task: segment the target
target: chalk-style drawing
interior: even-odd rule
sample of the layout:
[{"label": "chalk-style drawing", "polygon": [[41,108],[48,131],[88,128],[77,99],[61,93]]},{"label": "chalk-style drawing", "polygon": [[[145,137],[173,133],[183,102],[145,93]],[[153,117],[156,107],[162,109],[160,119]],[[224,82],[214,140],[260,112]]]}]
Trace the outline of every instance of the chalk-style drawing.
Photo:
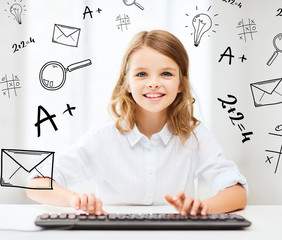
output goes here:
[{"label": "chalk-style drawing", "polygon": [[77,107],[70,107],[70,105],[69,104],[65,104],[67,105],[67,109],[63,112],[63,114],[67,112],[72,116],[73,116],[72,111],[73,110],[77,109],[75,108]]},{"label": "chalk-style drawing", "polygon": [[253,37],[254,33],[257,33],[257,27],[255,22],[254,19],[252,19],[248,18],[248,23],[244,23],[244,20],[239,21],[237,26],[236,28],[240,29],[240,33],[238,35],[240,40],[245,40],[243,41],[247,42],[247,36],[249,36],[253,41]]},{"label": "chalk-style drawing", "polygon": [[[3,187],[10,187],[30,189],[45,190],[52,190],[53,188],[52,182],[53,176],[54,152],[46,151],[29,150],[11,149],[1,149],[1,181],[0,185]],[[39,177],[47,177],[49,180],[47,186],[35,187],[30,187],[26,184],[28,184],[29,177],[36,172]],[[46,176],[38,170],[43,164],[48,164],[50,167],[50,172],[48,172],[48,177]]]},{"label": "chalk-style drawing", "polygon": [[282,51],[282,33],[280,33],[276,35],[273,39],[273,45],[275,49],[274,53],[273,54],[268,61],[267,64],[269,66],[271,65],[278,55],[278,53],[281,53]]},{"label": "chalk-style drawing", "polygon": [[39,79],[42,86],[44,88],[52,91],[60,89],[65,83],[66,79],[66,73],[69,72],[91,65],[92,63],[90,59],[88,59],[83,61],[75,63],[70,65],[66,68],[59,62],[55,61],[50,61],[43,65],[40,71],[39,75]]},{"label": "chalk-style drawing", "polygon": [[140,4],[135,1],[137,0],[123,0],[123,3],[127,6],[135,5],[136,6],[142,10],[144,10],[144,7],[140,5]]},{"label": "chalk-style drawing", "polygon": [[[201,13],[195,15],[192,20],[193,32],[191,35],[194,35],[194,46],[198,47],[203,36],[204,35],[208,35],[209,38],[211,36],[209,35],[208,34],[209,30],[212,28],[213,24],[212,18],[211,16],[206,13]],[[207,10],[208,13],[211,8],[211,5]],[[213,17],[219,16],[218,15],[218,14],[215,14]],[[214,26],[219,26],[218,24],[214,24]],[[212,32],[216,33],[215,29],[214,31],[213,29]],[[196,5],[196,10],[198,10],[198,8]],[[189,14],[186,14],[186,16],[189,16]]]},{"label": "chalk-style drawing", "polygon": [[[272,160],[270,160],[274,158],[273,154],[278,154],[278,156],[275,168],[274,173],[277,173],[278,168],[280,160],[282,153],[282,144],[280,150],[281,151],[266,150],[264,151],[268,152],[267,159],[265,162],[266,163],[272,164]],[[275,136],[282,137],[282,133],[281,135],[282,129],[282,124],[275,126],[275,132],[270,132],[269,135]],[[272,156],[269,156],[270,155]]]},{"label": "chalk-style drawing", "polygon": [[[282,153],[282,144],[279,151],[269,150],[264,150],[268,153],[270,154],[268,155],[273,154],[275,154],[277,157],[276,165],[275,168],[274,173],[277,173],[278,168],[280,160]],[[269,162],[271,165],[271,158],[273,158],[273,156],[272,156],[267,156],[267,160],[264,162]],[[277,153],[278,155],[278,156],[276,155]]]},{"label": "chalk-style drawing", "polygon": [[12,78],[10,79],[9,80],[6,74],[1,80],[0,83],[1,89],[2,87],[3,96],[8,96],[6,97],[10,98],[12,93],[14,93],[14,96],[17,96],[17,89],[21,88],[20,81],[20,80],[17,75],[13,75],[12,73]]},{"label": "chalk-style drawing", "polygon": [[26,5],[25,5],[21,2],[24,0],[14,0],[13,3],[7,2],[9,9],[5,9],[4,11],[8,12],[9,16],[7,17],[10,17],[12,15],[16,21],[20,24],[22,24],[22,15],[24,15],[26,10]]},{"label": "chalk-style drawing", "polygon": [[119,21],[119,24],[117,25],[118,29],[120,29],[122,32],[124,28],[127,30],[128,30],[128,26],[130,23],[130,19],[128,15],[124,14],[123,18],[121,15],[117,16],[116,21]]},{"label": "chalk-style drawing", "polygon": [[78,45],[79,38],[81,29],[79,28],[73,27],[57,24],[55,24],[54,27],[53,33],[52,42],[60,44],[67,46],[77,47]]},{"label": "chalk-style drawing", "polygon": [[[244,119],[244,115],[240,112],[236,112],[236,109],[237,108],[229,106],[231,107],[226,111],[231,115],[229,117],[233,126],[235,126],[237,123],[237,126],[241,132],[246,129],[242,123],[238,123],[238,121],[240,121]],[[237,103],[237,99],[235,96],[231,95],[228,94],[227,97],[233,99],[232,101],[228,100],[224,100],[220,98],[217,98],[217,100],[221,102],[223,110],[224,109],[226,109],[227,105],[233,105]],[[253,132],[245,132],[241,134],[244,137],[242,141],[243,143],[251,139],[250,138],[248,136],[253,134]],[[235,115],[235,112],[237,116],[233,116]]]},{"label": "chalk-style drawing", "polygon": [[277,78],[279,79],[274,79],[253,83],[250,84],[250,85],[253,98],[255,107],[265,106],[269,105],[273,105],[282,103],[282,78]]},{"label": "chalk-style drawing", "polygon": [[[41,124],[46,121],[49,121],[52,125],[55,131],[59,130],[58,129],[53,119],[54,118],[57,116],[54,114],[50,115],[48,111],[42,106],[41,105],[39,106],[38,107],[37,121],[34,125],[36,128],[37,126],[37,137],[40,137],[41,135]],[[47,117],[41,118],[41,117],[41,110],[46,116]]]}]

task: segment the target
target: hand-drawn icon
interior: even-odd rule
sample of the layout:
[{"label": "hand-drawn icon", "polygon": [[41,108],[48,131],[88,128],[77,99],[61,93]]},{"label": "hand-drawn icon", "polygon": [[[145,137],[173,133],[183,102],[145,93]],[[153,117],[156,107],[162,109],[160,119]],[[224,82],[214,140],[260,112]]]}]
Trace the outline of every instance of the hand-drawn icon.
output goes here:
[{"label": "hand-drawn icon", "polygon": [[276,58],[278,55],[278,53],[282,53],[282,33],[280,33],[276,35],[273,39],[273,45],[275,49],[274,53],[273,54],[269,60],[268,59],[267,65],[270,66]]},{"label": "hand-drawn icon", "polygon": [[[13,187],[29,189],[46,190],[52,190],[53,188],[52,184],[53,174],[54,156],[54,152],[44,151],[31,150],[9,149],[1,149],[1,181],[0,185],[4,187]],[[48,174],[48,178],[50,180],[46,186],[36,187],[27,187],[29,177],[35,173],[41,177],[46,177],[37,169],[47,163],[50,167],[50,171]]]},{"label": "hand-drawn icon", "polygon": [[[282,153],[282,144],[280,150],[281,151],[266,150],[264,151],[268,152],[267,159],[265,162],[266,163],[272,164],[272,160],[270,159],[274,158],[273,154],[278,154],[278,156],[275,168],[274,173],[277,173],[278,168],[280,160]],[[282,137],[282,134],[280,134],[280,131],[282,131],[282,124],[279,125],[275,127],[275,132],[273,133],[270,132],[269,135]],[[272,156],[269,156],[270,155]]]},{"label": "hand-drawn icon", "polygon": [[[270,154],[278,154],[278,156],[275,168],[274,173],[278,173],[277,172],[280,160],[282,153],[282,146],[281,144],[280,151],[266,150],[264,150]],[[269,162],[271,165],[271,158],[273,158],[273,156],[269,157],[270,156],[267,156],[267,160],[264,162]]]},{"label": "hand-drawn icon", "polygon": [[[202,38],[203,35],[207,35],[208,31],[210,30],[213,25],[212,19],[208,14],[204,13],[200,13],[195,15],[192,20],[193,32],[191,35],[194,35],[194,46],[198,47]],[[211,6],[210,6],[207,11],[208,13],[211,8]],[[218,14],[215,14],[214,17],[218,16]],[[216,33],[215,29],[214,31],[213,29],[212,32]],[[218,26],[218,24],[214,24],[214,26]],[[198,10],[198,8],[196,5],[196,10]],[[189,16],[189,14],[185,14],[188,16]],[[210,35],[207,36],[210,37]],[[186,27],[188,27],[187,25]]]},{"label": "hand-drawn icon", "polygon": [[210,17],[206,14],[202,13],[201,14],[197,14],[194,18],[193,17],[192,24],[194,28],[194,45],[197,46],[198,46],[203,35],[210,29],[212,25],[212,21]]},{"label": "hand-drawn icon", "polygon": [[282,78],[277,78],[279,79],[275,79],[264,81],[253,83],[250,84],[252,94],[254,102],[255,107],[257,107],[269,105],[273,105],[282,103]]},{"label": "hand-drawn icon", "polygon": [[42,86],[43,87],[48,90],[54,91],[59,89],[65,84],[66,78],[66,73],[69,72],[91,65],[92,63],[90,59],[88,59],[83,61],[75,63],[70,65],[66,68],[59,62],[55,61],[50,61],[43,65],[40,71],[39,75],[39,79]]},{"label": "hand-drawn icon", "polygon": [[123,0],[123,2],[126,6],[130,6],[134,4],[135,5],[141,9],[142,10],[144,10],[144,7],[140,5],[140,4],[135,1],[137,0]]},{"label": "hand-drawn icon", "polygon": [[122,32],[125,26],[126,30],[128,30],[128,26],[130,23],[130,19],[128,15],[124,14],[124,17],[121,17],[121,15],[117,16],[116,21],[119,21],[119,24],[117,25],[118,29],[120,29]]},{"label": "hand-drawn icon", "polygon": [[238,23],[237,28],[240,28],[241,32],[238,35],[240,40],[245,40],[243,41],[247,42],[247,36],[250,36],[251,40],[253,40],[253,34],[256,33],[257,33],[256,28],[256,24],[252,18],[252,21],[249,17],[248,21],[249,22],[245,24],[243,20],[243,19]]},{"label": "hand-drawn icon", "polygon": [[53,33],[52,42],[68,46],[77,47],[78,45],[79,38],[80,32],[81,29],[73,27],[63,25],[55,24],[54,27]]},{"label": "hand-drawn icon", "polygon": [[12,78],[10,79],[7,78],[7,75],[4,76],[1,81],[0,84],[2,84],[2,86],[6,86],[2,90],[4,96],[8,96],[9,99],[11,96],[10,90],[11,91],[14,92],[14,95],[17,96],[17,89],[21,88],[20,83],[20,82],[19,78],[15,75],[12,74]]},{"label": "hand-drawn icon", "polygon": [[24,15],[26,10],[26,8],[25,10],[26,5],[23,5],[22,1],[24,0],[19,0],[19,2],[16,1],[18,0],[14,0],[13,3],[14,4],[7,2],[9,9],[7,9],[3,10],[9,13],[8,17],[10,17],[12,15],[16,21],[20,24],[22,24],[22,15]]}]

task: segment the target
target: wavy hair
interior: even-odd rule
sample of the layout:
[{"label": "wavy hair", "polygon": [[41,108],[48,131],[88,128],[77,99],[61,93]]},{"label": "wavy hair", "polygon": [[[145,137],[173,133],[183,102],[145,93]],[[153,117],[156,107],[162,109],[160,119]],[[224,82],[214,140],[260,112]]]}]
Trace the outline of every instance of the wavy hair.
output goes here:
[{"label": "wavy hair", "polygon": [[167,124],[169,131],[174,135],[180,136],[183,145],[192,133],[195,135],[193,130],[199,123],[197,119],[193,116],[193,104],[195,100],[192,96],[190,83],[189,82],[189,60],[188,55],[183,45],[175,36],[168,32],[163,30],[154,30],[149,32],[145,31],[140,32],[134,36],[129,45],[123,58],[120,75],[117,83],[113,91],[109,108],[109,110],[115,118],[116,120],[115,124],[118,129],[123,132],[127,132],[133,129],[135,122],[135,109],[136,103],[131,94],[127,90],[128,84],[126,80],[126,76],[131,55],[142,47],[149,47],[170,58],[176,62],[180,70],[180,83],[184,90],[178,93],[172,104],[168,107]]}]

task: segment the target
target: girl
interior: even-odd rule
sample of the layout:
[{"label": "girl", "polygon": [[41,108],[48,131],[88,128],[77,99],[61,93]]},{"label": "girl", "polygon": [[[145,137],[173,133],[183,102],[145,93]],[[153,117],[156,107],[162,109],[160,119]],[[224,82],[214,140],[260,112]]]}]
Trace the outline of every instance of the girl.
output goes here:
[{"label": "girl", "polygon": [[[102,208],[102,202],[108,204],[137,204],[142,205],[161,204],[170,203],[182,214],[202,214],[227,212],[245,208],[247,199],[246,194],[247,184],[234,163],[225,159],[222,154],[221,149],[205,127],[193,115],[193,99],[189,82],[188,69],[189,62],[187,53],[181,42],[173,35],[165,31],[155,30],[148,32],[144,31],[137,34],[132,40],[127,50],[123,60],[120,76],[112,95],[110,109],[116,118],[115,124],[111,124],[99,129],[92,129],[73,147],[67,152],[58,156],[55,162],[53,191],[27,190],[27,194],[30,198],[42,203],[60,206],[70,206],[90,213],[101,214],[107,214]],[[215,193],[213,197],[202,201],[194,198],[194,178],[203,177],[212,187]],[[66,189],[76,183],[78,179],[92,179],[95,184],[94,193],[80,194]],[[49,179],[36,176],[30,183],[31,187],[44,185]],[[40,172],[48,174],[43,168]]]}]

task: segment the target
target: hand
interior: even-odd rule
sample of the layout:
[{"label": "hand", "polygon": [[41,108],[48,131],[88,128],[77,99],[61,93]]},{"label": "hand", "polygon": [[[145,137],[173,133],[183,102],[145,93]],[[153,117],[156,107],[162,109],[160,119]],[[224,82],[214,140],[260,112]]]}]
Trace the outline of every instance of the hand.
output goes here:
[{"label": "hand", "polygon": [[186,197],[183,191],[179,191],[174,197],[172,197],[169,195],[165,195],[165,199],[176,208],[177,211],[182,215],[186,215],[189,213],[193,216],[197,215],[198,211],[201,215],[205,216],[208,212],[208,205],[202,202],[201,200],[192,198],[188,196]]},{"label": "hand", "polygon": [[103,210],[102,207],[102,202],[98,197],[97,199],[93,193],[89,193],[91,194],[76,194],[71,197],[71,207],[75,208],[77,210],[82,210],[90,214],[102,215],[101,214],[107,215],[108,213]]}]

